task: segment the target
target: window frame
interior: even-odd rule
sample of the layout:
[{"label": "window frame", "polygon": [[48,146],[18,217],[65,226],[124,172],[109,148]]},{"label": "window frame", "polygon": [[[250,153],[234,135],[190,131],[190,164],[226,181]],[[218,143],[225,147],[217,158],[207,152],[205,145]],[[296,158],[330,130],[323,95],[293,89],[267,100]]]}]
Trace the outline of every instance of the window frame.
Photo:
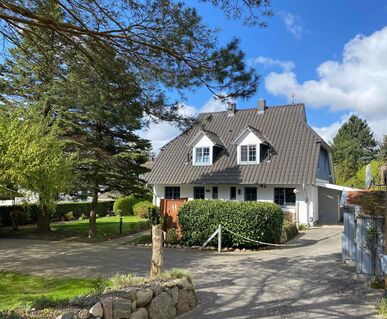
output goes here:
[{"label": "window frame", "polygon": [[[295,207],[296,205],[297,200],[296,195],[294,192],[295,187],[275,187],[274,190],[274,203],[282,207]],[[290,195],[290,191],[291,193],[291,197],[294,197],[294,201],[288,201],[287,197]]]},{"label": "window frame", "polygon": [[[258,196],[257,187],[245,187],[244,190],[244,201],[256,201],[258,200]],[[254,192],[252,193],[248,193],[247,190],[250,191],[254,190],[255,191],[255,194],[253,194]],[[253,195],[254,198],[247,198],[247,196],[251,196]]]},{"label": "window frame", "polygon": [[[181,198],[181,191],[180,186],[165,186],[164,189],[164,197],[165,199],[169,199],[173,200]],[[167,192],[167,189],[171,190],[169,191],[171,192]],[[176,196],[177,195],[179,196]]]},{"label": "window frame", "polygon": [[[193,199],[205,199],[205,187],[203,186],[194,186],[193,189]],[[197,197],[197,192],[198,190],[202,190],[203,191],[199,193],[201,194],[202,192],[202,197]]]},{"label": "window frame", "polygon": [[[211,146],[198,146],[194,148],[194,156],[193,161],[194,165],[198,166],[202,166],[211,165],[212,159],[212,153]],[[206,149],[206,152],[208,149],[208,155],[204,155]],[[200,152],[201,156],[199,157],[198,155]],[[204,159],[208,159],[208,161],[204,161]],[[199,162],[198,159],[201,159]]]},{"label": "window frame", "polygon": [[[239,146],[239,163],[242,164],[255,164],[259,163],[258,160],[259,151],[258,150],[257,144],[243,144]],[[253,160],[250,159],[254,156],[255,159]],[[246,154],[243,153],[246,152]],[[254,154],[252,153],[253,151],[254,153]],[[245,159],[245,160],[243,159],[244,157]]]}]

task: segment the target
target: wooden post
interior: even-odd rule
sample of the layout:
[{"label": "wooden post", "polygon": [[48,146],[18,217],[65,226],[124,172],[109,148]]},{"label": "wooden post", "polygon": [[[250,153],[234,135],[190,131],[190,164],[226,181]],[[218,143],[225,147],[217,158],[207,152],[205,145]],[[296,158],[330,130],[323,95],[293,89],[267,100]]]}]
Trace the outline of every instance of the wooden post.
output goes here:
[{"label": "wooden post", "polygon": [[219,225],[218,228],[218,252],[220,253],[222,248],[220,247],[222,247],[221,232],[221,225]]},{"label": "wooden post", "polygon": [[160,224],[156,225],[152,225],[152,252],[151,269],[150,273],[151,279],[154,279],[159,278],[163,269],[163,232]]}]

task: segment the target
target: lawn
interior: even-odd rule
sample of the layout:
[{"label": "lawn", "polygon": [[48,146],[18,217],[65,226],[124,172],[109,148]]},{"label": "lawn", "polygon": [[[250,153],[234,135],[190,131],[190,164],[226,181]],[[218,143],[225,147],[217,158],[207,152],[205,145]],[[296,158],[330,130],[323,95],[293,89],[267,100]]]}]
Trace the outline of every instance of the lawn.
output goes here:
[{"label": "lawn", "polygon": [[16,309],[37,308],[42,308],[56,304],[66,302],[76,297],[83,296],[98,292],[109,283],[101,279],[73,279],[58,277],[48,277],[27,275],[10,272],[0,272],[0,311]]},{"label": "lawn", "polygon": [[[44,235],[36,233],[36,225],[31,225],[21,226],[18,231],[13,231],[8,227],[4,227],[0,228],[0,237],[34,238],[53,240],[70,239],[83,241],[87,240],[88,232],[88,219],[80,220],[65,222],[52,223],[51,226],[52,232]],[[97,235],[95,241],[107,240],[135,233],[149,228],[149,223],[147,219],[143,219],[136,216],[123,216],[122,236],[119,232],[119,216],[109,216],[107,217],[102,217],[97,219]]]}]

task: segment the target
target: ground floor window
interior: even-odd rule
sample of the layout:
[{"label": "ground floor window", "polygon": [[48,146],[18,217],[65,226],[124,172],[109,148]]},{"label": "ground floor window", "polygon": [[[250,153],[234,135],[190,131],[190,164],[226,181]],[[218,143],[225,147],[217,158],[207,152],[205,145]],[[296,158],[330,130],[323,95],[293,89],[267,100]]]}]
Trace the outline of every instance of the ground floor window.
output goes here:
[{"label": "ground floor window", "polygon": [[194,187],[194,193],[193,195],[194,199],[205,199],[205,187]]},{"label": "ground floor window", "polygon": [[294,192],[294,188],[274,188],[274,202],[279,205],[282,206],[295,206],[296,204],[296,196]]},{"label": "ground floor window", "polygon": [[164,195],[165,199],[176,199],[180,198],[180,187],[176,187],[166,186],[165,189],[165,193]]},{"label": "ground floor window", "polygon": [[214,186],[212,190],[212,198],[214,199],[218,199],[218,187],[216,186]]},{"label": "ground floor window", "polygon": [[245,196],[245,201],[257,201],[257,188],[255,187],[245,187],[245,193],[244,198]]}]

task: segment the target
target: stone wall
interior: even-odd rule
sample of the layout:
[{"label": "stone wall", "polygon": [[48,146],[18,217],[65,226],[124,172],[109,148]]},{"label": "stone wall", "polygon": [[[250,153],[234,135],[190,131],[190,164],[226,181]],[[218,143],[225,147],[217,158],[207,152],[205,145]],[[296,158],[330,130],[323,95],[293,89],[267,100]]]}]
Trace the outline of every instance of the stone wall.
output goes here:
[{"label": "stone wall", "polygon": [[108,291],[97,297],[87,298],[76,302],[77,305],[83,305],[83,307],[76,307],[79,309],[64,312],[56,319],[170,319],[187,312],[194,308],[198,301],[194,287],[189,277],[182,277],[184,278],[154,282],[148,285],[144,284],[132,287],[122,290]]}]

